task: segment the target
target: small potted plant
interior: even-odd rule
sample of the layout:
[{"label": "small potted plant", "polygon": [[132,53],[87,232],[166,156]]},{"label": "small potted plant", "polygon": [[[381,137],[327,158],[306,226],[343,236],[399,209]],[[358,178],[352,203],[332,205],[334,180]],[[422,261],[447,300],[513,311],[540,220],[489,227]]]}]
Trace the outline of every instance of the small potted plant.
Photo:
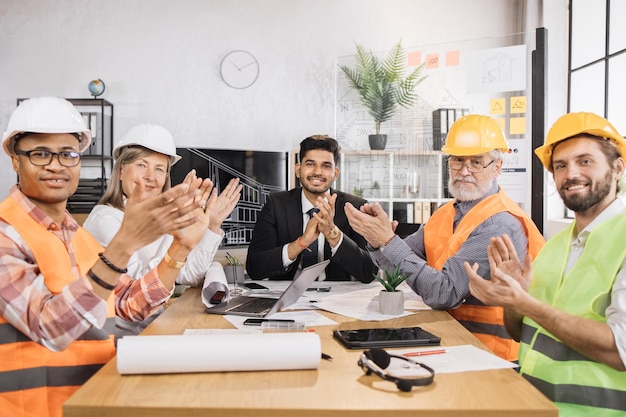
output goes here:
[{"label": "small potted plant", "polygon": [[384,274],[384,279],[377,275],[376,278],[385,288],[379,292],[379,303],[380,311],[382,314],[397,315],[404,313],[404,299],[403,292],[397,289],[398,286],[408,278],[401,270],[400,268],[396,266],[393,271],[383,270]]},{"label": "small potted plant", "polygon": [[381,59],[357,43],[356,64],[354,68],[343,65],[339,66],[348,80],[350,86],[356,90],[360,96],[362,104],[366,107],[369,114],[375,121],[375,135],[369,135],[370,149],[375,150],[385,150],[388,135],[380,133],[381,123],[387,121],[392,118],[399,105],[407,109],[416,102],[418,96],[415,90],[416,86],[426,78],[421,75],[425,63],[423,63],[404,77],[407,67],[405,52],[399,41],[385,58]]}]

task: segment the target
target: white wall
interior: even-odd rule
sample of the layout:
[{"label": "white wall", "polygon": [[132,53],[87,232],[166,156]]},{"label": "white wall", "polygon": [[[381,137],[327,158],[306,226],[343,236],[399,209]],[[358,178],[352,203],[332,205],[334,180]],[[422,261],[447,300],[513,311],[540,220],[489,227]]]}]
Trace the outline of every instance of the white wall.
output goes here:
[{"label": "white wall", "polygon": [[[106,84],[105,98],[115,104],[114,136],[118,137],[129,127],[141,121],[150,121],[169,127],[179,145],[261,150],[291,150],[305,137],[317,133],[334,133],[336,57],[353,54],[355,41],[375,51],[387,50],[401,38],[405,46],[419,46],[506,35],[523,31],[522,0],[181,0],[59,0],[52,2],[33,0],[1,0],[0,8],[0,132],[4,129],[18,97],[55,95],[73,98],[90,97],[87,87],[89,80],[101,78]],[[566,34],[562,23],[567,21],[567,0],[527,0],[537,4],[549,33],[549,53],[556,53],[558,71],[550,73],[550,98],[565,102],[563,80]],[[219,78],[219,65],[225,54],[234,49],[246,49],[256,55],[261,67],[259,79],[252,87],[241,91],[229,88]],[[16,179],[5,154],[0,155],[0,198],[4,197]],[[551,123],[563,110],[557,115],[550,114]]]}]

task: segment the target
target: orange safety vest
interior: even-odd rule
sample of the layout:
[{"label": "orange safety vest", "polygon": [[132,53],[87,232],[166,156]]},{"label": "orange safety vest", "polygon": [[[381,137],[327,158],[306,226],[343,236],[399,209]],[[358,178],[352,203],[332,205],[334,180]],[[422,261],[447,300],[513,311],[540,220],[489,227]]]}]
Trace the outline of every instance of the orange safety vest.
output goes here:
[{"label": "orange safety vest", "polygon": [[[500,189],[499,192],[486,198],[474,206],[461,220],[454,231],[453,224],[455,213],[454,202],[450,201],[435,211],[424,227],[424,238],[427,262],[429,266],[441,270],[448,258],[454,255],[476,227],[490,217],[501,212],[509,212],[520,220],[528,237],[528,251],[534,259],[546,241],[533,222],[523,210]],[[460,322],[497,355],[507,360],[517,360],[518,356],[519,344],[509,337],[504,326],[504,308],[485,305],[470,295],[471,304],[466,302],[457,308],[447,311]]]},{"label": "orange safety vest", "polygon": [[[108,299],[107,330],[92,328],[63,351],[55,352],[33,341],[7,322],[4,317],[0,317],[0,408],[2,415],[26,417],[62,417],[62,404],[104,364],[114,357],[115,351],[113,336],[115,308],[113,294]],[[48,231],[19,207],[16,200],[10,197],[0,203],[0,219],[12,225],[32,251],[47,288],[54,294],[60,293],[68,284],[77,279],[73,272],[71,260],[64,243],[56,236]],[[81,277],[95,263],[102,248],[87,231],[80,227],[70,241]]]}]

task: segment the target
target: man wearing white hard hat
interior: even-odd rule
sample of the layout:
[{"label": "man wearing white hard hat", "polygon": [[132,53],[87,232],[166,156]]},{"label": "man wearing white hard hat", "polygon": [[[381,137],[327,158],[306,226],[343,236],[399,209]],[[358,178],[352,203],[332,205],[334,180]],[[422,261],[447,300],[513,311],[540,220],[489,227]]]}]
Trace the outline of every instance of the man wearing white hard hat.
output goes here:
[{"label": "man wearing white hard hat", "polygon": [[[228,297],[228,286],[221,264],[212,261],[224,235],[220,225],[229,216],[239,200],[242,187],[237,179],[232,179],[216,198],[207,214],[208,227],[205,222],[199,222],[183,231],[163,236],[136,251],[127,264],[128,274],[137,279],[147,274],[157,273],[163,285],[173,290],[175,282],[182,285],[203,286],[202,298],[209,308],[209,301],[216,292],[223,291],[224,297]],[[122,225],[127,198],[138,188],[142,190],[143,198],[154,197],[169,189],[171,166],[181,159],[177,154],[174,139],[169,131],[160,125],[141,123],[128,130],[116,144],[113,150],[115,162],[108,188],[100,201],[85,220],[84,227],[106,248],[115,234]],[[162,312],[163,307],[146,319],[140,315],[116,317],[116,338],[139,333]],[[209,179],[199,180],[193,170],[185,178],[184,183],[203,181],[200,187],[207,199],[214,185]],[[189,252],[189,234],[201,237]],[[154,302],[163,304],[167,299],[159,299]]]},{"label": "man wearing white hard hat", "polygon": [[490,246],[490,260],[495,266],[491,273],[491,281],[484,280],[470,264],[466,265],[472,293],[487,304],[504,306],[508,330],[515,339],[520,340],[520,373],[558,406],[560,417],[581,416],[599,416],[614,417],[626,415],[626,246],[623,239],[626,234],[626,207],[619,195],[623,186],[622,180],[626,165],[626,142],[609,121],[595,113],[579,112],[564,115],[550,128],[544,144],[535,150],[544,167],[553,175],[556,188],[566,206],[575,213],[575,221],[548,241],[533,263],[519,256],[507,236],[494,239]]},{"label": "man wearing white hard hat", "polygon": [[[11,115],[2,144],[18,176],[18,184],[12,188],[8,197],[0,203],[0,359],[0,394],[2,415],[61,417],[63,402],[115,354],[113,331],[115,314],[139,314],[131,309],[139,307],[147,317],[154,309],[147,300],[152,296],[167,296],[170,289],[158,288],[149,280],[135,281],[125,272],[128,261],[136,250],[164,234],[188,227],[205,216],[201,201],[197,201],[198,190],[184,183],[158,196],[140,201],[138,191],[129,196],[124,224],[105,250],[87,231],[80,227],[66,209],[67,199],[76,191],[80,170],[81,154],[90,144],[90,134],[79,112],[66,100],[54,97],[39,97],[23,101]],[[151,294],[144,293],[142,287],[151,287]]]}]

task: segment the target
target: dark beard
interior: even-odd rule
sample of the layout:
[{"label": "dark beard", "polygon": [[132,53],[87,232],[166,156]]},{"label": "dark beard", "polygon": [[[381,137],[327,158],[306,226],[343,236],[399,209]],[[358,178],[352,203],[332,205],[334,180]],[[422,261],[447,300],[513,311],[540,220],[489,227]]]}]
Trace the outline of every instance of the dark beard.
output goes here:
[{"label": "dark beard", "polygon": [[308,185],[308,180],[306,181],[301,181],[301,186],[310,193],[314,195],[322,195],[331,188],[326,186],[329,183],[324,184],[323,189],[322,191],[319,191],[313,188]]},{"label": "dark beard", "polygon": [[584,195],[578,195],[566,197],[563,189],[578,183],[577,181],[566,182],[559,191],[561,197],[565,206],[569,209],[575,212],[585,212],[600,202],[610,193],[612,184],[612,172],[610,169],[601,181],[592,184],[589,192]]}]

